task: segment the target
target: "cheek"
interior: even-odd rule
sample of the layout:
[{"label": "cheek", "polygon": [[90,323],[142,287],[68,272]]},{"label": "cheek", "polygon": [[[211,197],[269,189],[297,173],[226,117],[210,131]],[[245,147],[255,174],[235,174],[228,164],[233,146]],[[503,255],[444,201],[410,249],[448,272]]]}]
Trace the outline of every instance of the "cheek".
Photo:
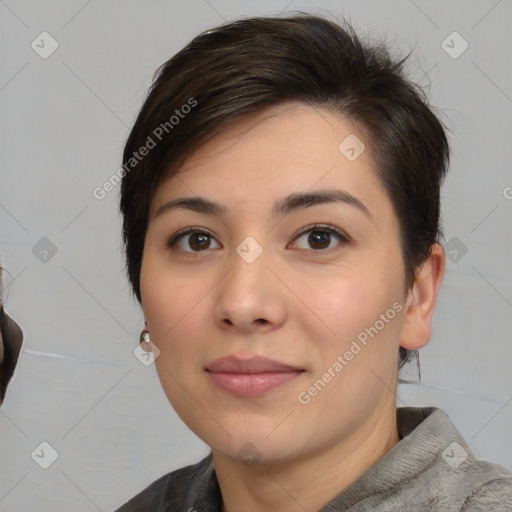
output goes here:
[{"label": "cheek", "polygon": [[304,296],[308,298],[308,303],[312,304],[309,323],[317,330],[321,330],[326,334],[323,338],[328,346],[339,348],[346,342],[348,343],[373,317],[375,312],[378,308],[378,294],[364,282],[355,278],[346,278],[337,280],[330,280],[329,287],[311,289],[304,292]]},{"label": "cheek", "polygon": [[160,337],[172,328],[184,314],[184,302],[178,300],[177,290],[186,291],[181,285],[178,276],[173,275],[163,256],[158,254],[153,245],[150,238],[146,243],[141,266],[140,284],[142,308],[152,337]]},{"label": "cheek", "polygon": [[172,272],[161,260],[148,256],[143,259],[140,282],[143,312],[153,341],[161,351],[160,359],[165,360],[169,359],[182,360],[186,353],[196,351],[196,345],[204,342],[201,330],[208,321],[209,317],[205,308],[208,292],[211,287],[200,276],[188,275]]},{"label": "cheek", "polygon": [[[388,388],[384,383],[391,387],[395,372],[394,368],[398,353],[398,334],[401,328],[401,321],[400,305],[397,301],[393,288],[387,283],[372,280],[364,281],[353,278],[345,280],[330,288],[327,293],[309,296],[316,306],[316,312],[329,327],[329,331],[313,314],[310,320],[303,319],[302,329],[311,329],[317,363],[314,368],[311,383],[312,387],[320,378],[323,382],[330,382],[321,393],[322,397],[315,401],[317,407],[321,409],[335,403],[351,410],[368,411],[375,407],[376,402]],[[319,336],[314,336],[314,329],[318,332]],[[381,319],[383,314],[387,322]],[[310,322],[307,328],[305,321]]]},{"label": "cheek", "polygon": [[[312,306],[308,314],[300,316],[303,330],[312,333],[318,358],[324,368],[329,368],[339,355],[343,355],[356,340],[361,349],[351,361],[350,366],[358,367],[376,364],[383,357],[389,358],[394,354],[393,350],[399,328],[398,314],[393,308],[393,304],[399,297],[389,282],[368,276],[362,279],[360,273],[358,277],[350,278],[346,276],[342,279],[330,281],[329,287],[305,289],[303,293]],[[384,323],[380,315],[386,315]]]}]

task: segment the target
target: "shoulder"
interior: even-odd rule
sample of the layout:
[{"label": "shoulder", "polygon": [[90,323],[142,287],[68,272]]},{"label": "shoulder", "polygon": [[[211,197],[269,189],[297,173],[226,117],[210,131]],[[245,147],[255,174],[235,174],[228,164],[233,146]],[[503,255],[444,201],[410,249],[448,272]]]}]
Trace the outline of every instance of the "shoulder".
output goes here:
[{"label": "shoulder", "polygon": [[408,503],[410,510],[454,512],[477,512],[481,511],[512,512],[512,473],[504,467],[497,464],[477,459],[460,433],[445,412],[440,409],[432,408],[404,408],[398,412],[399,425],[403,438],[393,450],[377,465],[381,470],[386,469],[384,478],[388,478],[390,496],[401,502]]},{"label": "shoulder", "polygon": [[[414,486],[412,499],[408,500],[410,504],[409,510],[425,512],[512,512],[512,473],[501,473],[501,467],[493,464],[473,461],[473,463],[467,461],[464,468],[457,472],[447,473],[441,470],[427,482],[423,481],[421,486]],[[486,469],[478,468],[481,464],[487,465]]]},{"label": "shoulder", "polygon": [[168,510],[186,510],[191,507],[190,503],[194,500],[199,490],[211,477],[213,473],[213,466],[211,452],[207,457],[196,463],[170,472],[155,481],[116,510],[115,512],[145,512],[149,510],[154,512]]},{"label": "shoulder", "polygon": [[501,466],[485,462],[478,461],[480,467],[485,466],[484,472],[487,476],[485,481],[478,486],[474,490],[467,498],[462,507],[463,512],[482,512],[491,510],[494,512],[508,512],[512,511],[512,474]]}]

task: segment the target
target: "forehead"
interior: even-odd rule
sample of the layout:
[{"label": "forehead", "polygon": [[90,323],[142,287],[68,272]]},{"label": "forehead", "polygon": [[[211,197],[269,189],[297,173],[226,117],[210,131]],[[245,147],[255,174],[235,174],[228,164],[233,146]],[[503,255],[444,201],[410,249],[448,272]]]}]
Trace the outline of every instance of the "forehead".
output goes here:
[{"label": "forehead", "polygon": [[[182,165],[179,172],[185,172],[203,166],[214,166],[218,163],[240,159],[244,168],[258,169],[257,175],[264,173],[266,169],[275,174],[281,170],[285,171],[292,167],[300,171],[303,167],[320,166],[328,162],[332,164],[341,163],[343,168],[355,170],[372,164],[369,144],[359,127],[339,114],[329,111],[322,107],[315,107],[295,102],[266,108],[261,111],[233,122],[218,135],[199,147]],[[345,154],[340,150],[347,144],[342,144],[346,139],[365,143],[366,149],[358,156],[359,152],[351,155],[358,157],[350,160],[350,152]],[[273,164],[271,169],[265,168],[264,163]]]},{"label": "forehead", "polygon": [[357,197],[371,209],[380,210],[386,207],[387,195],[374,168],[370,142],[356,125],[338,114],[322,108],[296,103],[290,103],[268,108],[232,123],[222,132],[197,149],[184,163],[178,172],[163,182],[156,192],[153,204],[153,215],[162,201],[182,196],[201,195],[221,203],[243,203],[252,201],[264,204],[298,191],[302,192],[330,188],[342,189]]}]

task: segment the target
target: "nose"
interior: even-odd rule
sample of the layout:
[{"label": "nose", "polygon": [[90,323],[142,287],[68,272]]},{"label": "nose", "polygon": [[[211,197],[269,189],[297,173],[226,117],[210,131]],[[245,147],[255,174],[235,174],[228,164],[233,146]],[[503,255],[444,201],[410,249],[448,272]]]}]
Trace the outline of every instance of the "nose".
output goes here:
[{"label": "nose", "polygon": [[[264,249],[254,260],[254,254],[249,254],[254,248],[242,244],[238,248],[238,252],[234,250],[231,256],[226,260],[227,272],[217,287],[213,313],[216,324],[223,329],[233,329],[241,332],[266,331],[277,328],[284,323],[286,316],[286,298],[290,293],[278,276],[270,257]],[[243,251],[248,247],[249,251]]]}]

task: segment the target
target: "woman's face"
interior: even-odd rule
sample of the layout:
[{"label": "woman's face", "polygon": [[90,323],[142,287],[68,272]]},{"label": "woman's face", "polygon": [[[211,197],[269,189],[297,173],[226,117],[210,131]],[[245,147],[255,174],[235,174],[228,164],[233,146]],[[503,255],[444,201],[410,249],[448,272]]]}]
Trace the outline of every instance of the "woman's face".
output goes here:
[{"label": "woman's face", "polygon": [[[366,435],[365,427],[395,406],[398,352],[406,307],[404,293],[405,274],[399,239],[399,225],[390,201],[373,168],[367,139],[353,126],[337,114],[295,103],[274,107],[236,123],[195,152],[176,174],[160,185],[153,200],[143,255],[140,283],[143,309],[151,339],[161,352],[155,362],[164,391],[180,418],[209,446],[228,457],[258,456],[262,461],[280,461],[325,449],[344,440]],[[169,202],[184,198],[201,198],[218,206],[214,208],[170,207]],[[338,194],[343,200],[290,200],[295,194]],[[256,356],[282,363],[283,367],[240,363]],[[220,367],[211,363],[225,357],[235,358],[235,364]],[[201,233],[185,234],[174,240],[176,232],[193,227]],[[355,136],[367,146],[357,158],[361,149]]]}]

